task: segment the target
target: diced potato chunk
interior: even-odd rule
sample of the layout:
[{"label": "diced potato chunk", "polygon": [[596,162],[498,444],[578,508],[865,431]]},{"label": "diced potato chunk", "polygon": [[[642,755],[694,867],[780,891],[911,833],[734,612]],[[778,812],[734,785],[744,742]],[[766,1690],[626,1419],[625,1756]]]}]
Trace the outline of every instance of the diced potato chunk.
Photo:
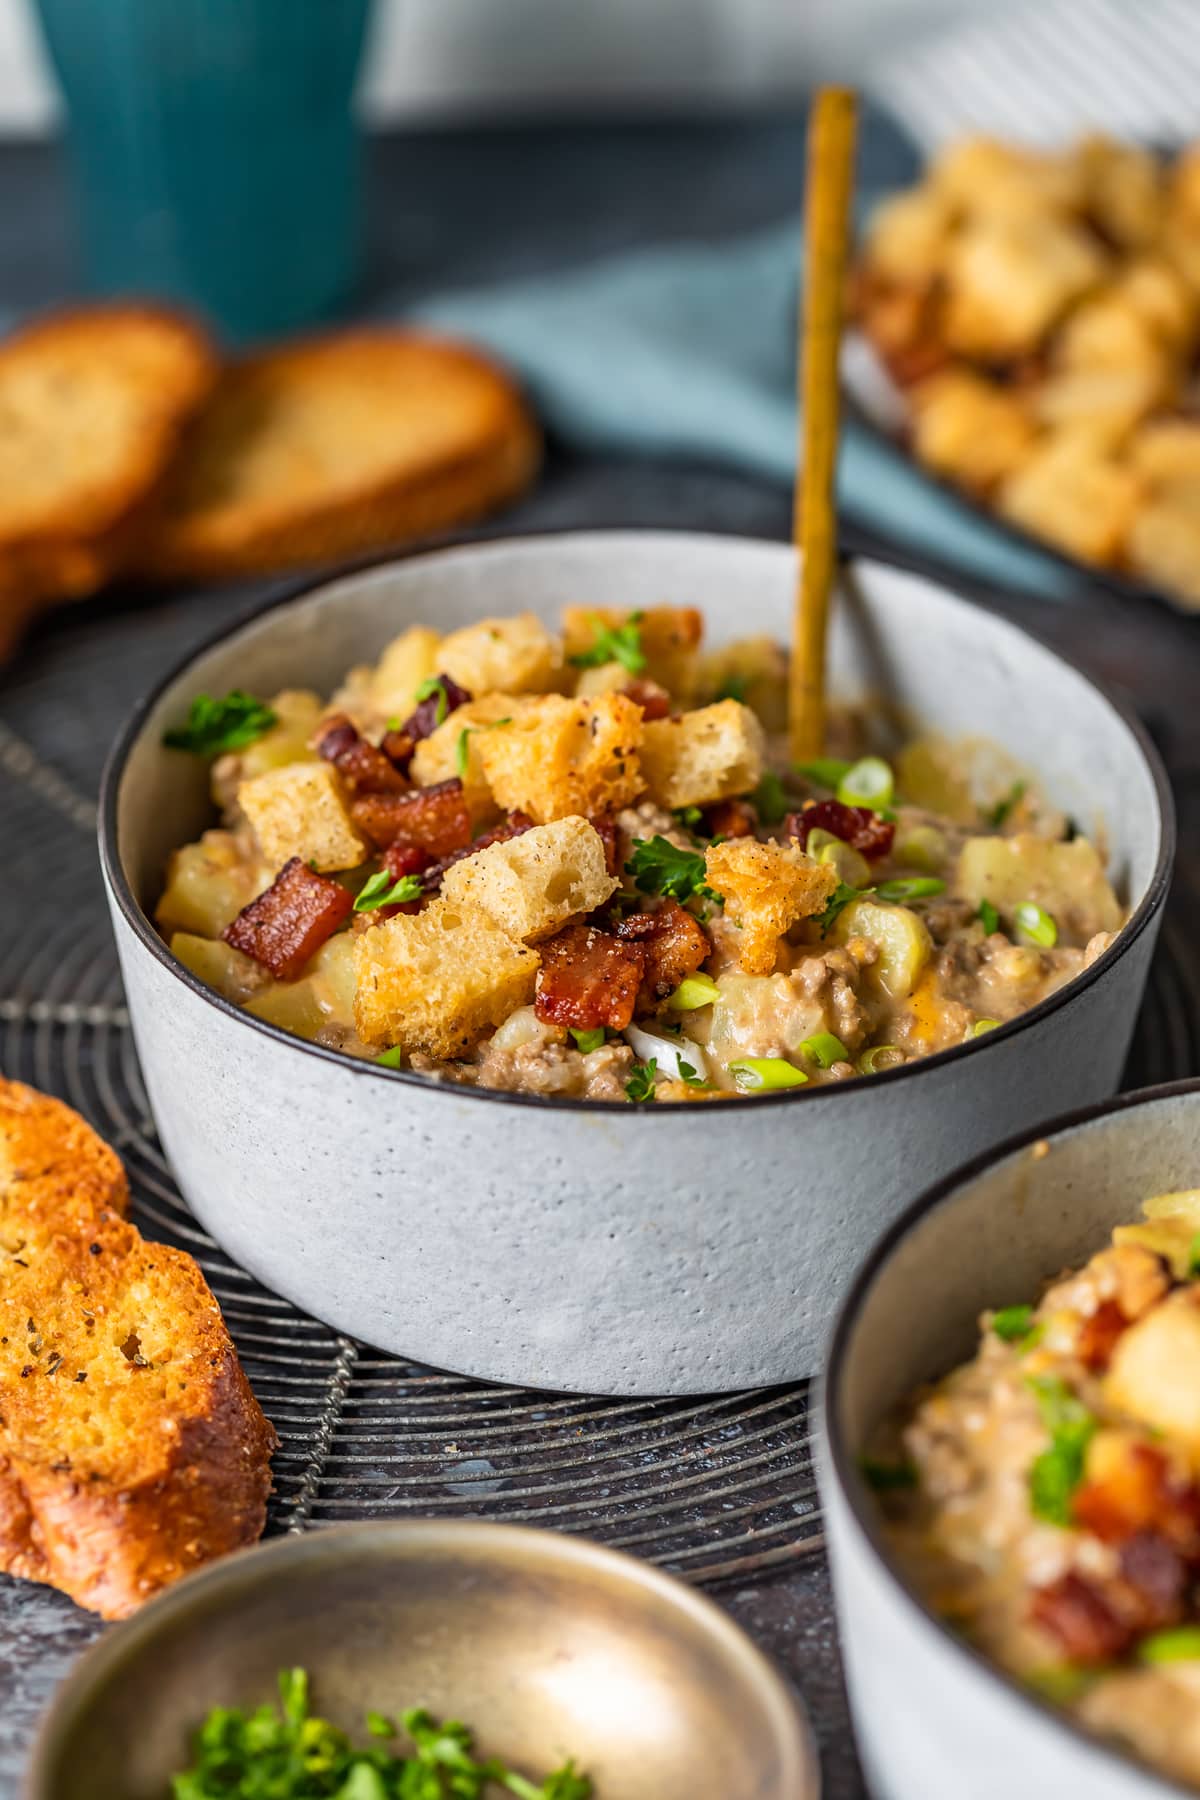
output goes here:
[{"label": "diced potato chunk", "polygon": [[478,748],[481,769],[497,803],[505,811],[522,810],[538,824],[574,815],[589,817],[618,810],[636,799],[645,786],[639,758],[645,728],[641,708],[627,696],[611,692],[592,699],[548,695],[525,704],[509,725],[480,733],[470,742]]},{"label": "diced potato chunk", "polygon": [[[480,749],[490,728],[502,720],[514,720],[530,703],[527,697],[501,693],[491,693],[454,710],[428,738],[418,743],[411,766],[412,779],[420,786],[428,786],[459,776],[462,780],[465,797],[475,826],[495,817],[499,810],[483,770]],[[468,731],[464,767],[460,743],[464,729]]]},{"label": "diced potato chunk", "polygon": [[968,839],[960,852],[953,891],[976,908],[986,898],[1011,928],[1014,910],[1028,900],[1049,911],[1058,928],[1059,941],[1083,947],[1097,932],[1116,932],[1122,923],[1122,910],[1110,885],[1095,847],[1085,837],[1059,843],[1027,832],[1008,837],[981,836]]},{"label": "diced potato chunk", "polygon": [[356,983],[354,952],[355,937],[351,931],[342,931],[330,938],[310,961],[306,978],[311,984],[315,999],[327,1021],[351,1029],[354,1023],[354,999]]},{"label": "diced potato chunk", "polygon": [[1195,1450],[1200,1450],[1200,1309],[1189,1291],[1181,1291],[1169,1297],[1120,1336],[1116,1343],[1105,1384],[1106,1400],[1117,1409],[1168,1436],[1179,1436]]},{"label": "diced potato chunk", "polygon": [[170,938],[170,952],[199,979],[236,1004],[241,1004],[266,985],[268,978],[260,967],[242,953],[219,939],[211,939],[179,931]]},{"label": "diced potato chunk", "polygon": [[[693,693],[696,668],[696,654],[703,631],[702,615],[693,607],[653,607],[642,610],[636,622],[645,666],[638,674],[659,684],[678,702],[687,702]],[[570,607],[565,608],[562,615],[567,660],[594,647],[598,625],[612,629],[631,622],[637,609]],[[624,680],[630,679],[630,671],[624,671]]]},{"label": "diced potato chunk", "polygon": [[438,653],[439,666],[475,698],[498,691],[513,694],[546,693],[562,683],[563,647],[561,639],[550,633],[534,613],[528,612],[510,617],[485,619],[451,634],[442,640]]},{"label": "diced potato chunk", "polygon": [[646,723],[642,752],[642,765],[650,799],[669,809],[709,803],[753,791],[761,776],[765,752],[765,735],[758,720],[748,707],[730,699],[679,716]]},{"label": "diced potato chunk", "polygon": [[607,871],[604,846],[596,830],[582,817],[569,817],[533,829],[507,841],[498,842],[455,864],[444,876],[441,891],[448,903],[480,906],[510,937],[529,943],[552,935],[574,916],[590,912],[609,898],[619,884]]},{"label": "diced potato chunk", "polygon": [[498,1026],[515,1009],[531,1002],[540,959],[537,952],[512,941],[480,907],[455,905],[440,898],[415,915],[400,914],[356,936],[354,953],[357,983],[355,1014],[359,1036],[370,1045],[399,1045],[407,1053],[418,1051],[443,1059],[462,1055],[491,1027]]},{"label": "diced potato chunk", "polygon": [[358,867],[368,850],[352,822],[335,772],[327,762],[312,764],[293,764],[266,773],[240,785],[237,798],[257,837],[266,860],[277,870],[295,855],[322,872]]},{"label": "diced potato chunk", "polygon": [[372,694],[380,712],[404,721],[417,706],[416,693],[422,683],[439,670],[438,661],[441,638],[437,632],[428,627],[417,625],[405,631],[386,646],[370,678]]},{"label": "diced potato chunk", "polygon": [[726,970],[717,979],[718,997],[713,1004],[709,1041],[710,1063],[722,1068],[736,1058],[783,1056],[795,1051],[805,1038],[834,1026],[819,996],[805,993],[785,974],[751,975]]},{"label": "diced potato chunk", "polygon": [[209,830],[200,839],[173,852],[168,865],[167,882],[154,915],[165,935],[177,931],[216,939],[246,905],[269,886],[274,872],[259,858],[245,836],[222,830]]},{"label": "diced potato chunk", "polygon": [[773,970],[781,937],[801,919],[820,912],[838,884],[834,868],[814,862],[794,845],[783,846],[746,837],[711,845],[706,854],[707,882],[725,901],[724,920],[737,931],[736,953],[740,968],[750,975],[769,975]]},{"label": "diced potato chunk", "polygon": [[910,908],[864,897],[848,905],[840,915],[836,928],[836,939],[844,945],[857,936],[878,946],[878,957],[868,975],[891,999],[907,999],[913,994],[932,953],[932,940],[923,920]]},{"label": "diced potato chunk", "polygon": [[306,976],[293,982],[276,982],[246,1003],[246,1010],[259,1019],[306,1039],[313,1040],[326,1022],[326,1016],[318,1001],[311,980]]}]

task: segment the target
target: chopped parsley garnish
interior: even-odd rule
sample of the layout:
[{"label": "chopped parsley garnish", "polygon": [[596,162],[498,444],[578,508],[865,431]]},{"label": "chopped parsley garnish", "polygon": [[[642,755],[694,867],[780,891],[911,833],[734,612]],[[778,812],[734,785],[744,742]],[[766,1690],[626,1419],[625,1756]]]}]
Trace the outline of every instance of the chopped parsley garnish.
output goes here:
[{"label": "chopped parsley garnish", "polygon": [[985,821],[991,828],[998,830],[1002,828],[1027,791],[1027,783],[1021,779],[1014,783],[1006,796],[985,813]]},{"label": "chopped parsley garnish", "polygon": [[774,825],[782,822],[790,808],[783,782],[777,774],[767,770],[763,775],[757,787],[750,798],[763,824]]},{"label": "chopped parsley garnish", "polygon": [[812,783],[835,791],[853,766],[849,761],[829,758],[821,758],[793,765],[797,771]]},{"label": "chopped parsley garnish", "polygon": [[354,912],[359,913],[367,912],[385,906],[405,904],[421,898],[423,884],[417,875],[406,875],[394,881],[387,869],[381,869],[368,878],[354,902]]},{"label": "chopped parsley garnish", "polygon": [[746,674],[735,672],[728,675],[722,682],[715,695],[715,701],[719,702],[731,699],[745,705],[749,679]]},{"label": "chopped parsley garnish", "polygon": [[472,733],[493,730],[512,723],[511,715],[486,724],[465,727],[460,731],[455,748],[455,765],[459,778],[465,780],[467,774],[469,759],[469,738]]},{"label": "chopped parsley garnish", "polygon": [[[569,1761],[540,1783],[527,1779],[496,1758],[480,1760],[473,1754],[473,1733],[458,1720],[437,1721],[422,1707],[403,1712],[399,1723],[374,1710],[365,1716],[371,1747],[357,1749],[343,1730],[309,1712],[307,1672],[295,1668],[279,1675],[282,1709],[266,1704],[249,1714],[235,1708],[215,1707],[195,1734],[191,1767],[172,1778],[173,1800],[326,1800],[484,1800],[494,1785],[520,1800],[591,1800],[593,1783]],[[384,1741],[399,1737],[402,1731],[413,1747],[406,1753]]]},{"label": "chopped parsley garnish", "polygon": [[398,1068],[402,1065],[403,1053],[402,1049],[398,1044],[383,1051],[374,1058],[376,1064],[390,1068]]},{"label": "chopped parsley garnish", "polygon": [[983,925],[986,934],[991,935],[999,929],[1000,920],[998,910],[990,901],[985,898],[980,901],[976,914]]},{"label": "chopped parsley garnish", "polygon": [[435,727],[443,724],[448,714],[448,701],[445,684],[441,675],[434,674],[422,681],[415,693],[415,699],[418,704],[437,695],[437,702],[434,719]]},{"label": "chopped parsley garnish", "polygon": [[682,849],[658,835],[649,840],[634,839],[630,858],[624,871],[632,877],[640,892],[673,898],[682,903],[695,896],[721,904],[722,897],[705,884],[705,858],[701,853]]},{"label": "chopped parsley garnish", "polygon": [[878,884],[874,891],[881,900],[904,904],[913,900],[933,897],[945,891],[946,882],[934,877],[915,877],[889,880]]},{"label": "chopped parsley garnish", "polygon": [[1034,1516],[1048,1523],[1065,1528],[1072,1524],[1071,1499],[1083,1476],[1087,1448],[1096,1429],[1096,1420],[1063,1380],[1052,1376],[1030,1376],[1025,1383],[1035,1396],[1042,1422],[1051,1437],[1050,1446],[1035,1458],[1029,1472],[1030,1506]]},{"label": "chopped parsley garnish", "polygon": [[604,1027],[587,1030],[570,1028],[570,1035],[581,1053],[587,1054],[601,1048],[606,1040],[606,1032]]},{"label": "chopped parsley garnish", "polygon": [[591,615],[591,621],[594,631],[594,640],[589,648],[570,657],[569,661],[574,666],[584,668],[598,667],[615,661],[619,663],[632,675],[637,675],[646,668],[646,657],[642,647],[640,626],[644,615],[640,610],[631,614],[625,622],[609,628],[597,615]]},{"label": "chopped parsley garnish", "polygon": [[277,723],[277,714],[268,704],[241,690],[234,689],[220,700],[205,694],[197,695],[191,702],[186,723],[183,727],[166,731],[163,736],[163,745],[204,756],[212,756],[245,747],[261,737]]},{"label": "chopped parsley garnish", "polygon": [[639,1103],[655,1101],[655,1077],[657,1069],[656,1058],[645,1062],[635,1062],[625,1086],[625,1092],[631,1103]]},{"label": "chopped parsley garnish", "polygon": [[1189,1245],[1187,1259],[1187,1275],[1193,1278],[1200,1275],[1200,1231],[1192,1237]]},{"label": "chopped parsley garnish", "polygon": [[682,828],[694,834],[703,823],[703,815],[700,807],[693,805],[674,809],[673,815]]},{"label": "chopped parsley garnish", "polygon": [[991,1326],[993,1332],[1005,1342],[1011,1343],[1023,1338],[1029,1333],[1033,1322],[1033,1307],[1028,1304],[1017,1304],[998,1310],[993,1316]]},{"label": "chopped parsley garnish", "polygon": [[815,920],[820,929],[822,937],[826,936],[846,907],[853,901],[861,897],[860,890],[840,881],[822,912],[814,916]]},{"label": "chopped parsley garnish", "polygon": [[904,1461],[890,1462],[864,1454],[859,1460],[859,1469],[865,1481],[877,1492],[909,1490],[917,1486],[917,1471],[911,1463]]}]

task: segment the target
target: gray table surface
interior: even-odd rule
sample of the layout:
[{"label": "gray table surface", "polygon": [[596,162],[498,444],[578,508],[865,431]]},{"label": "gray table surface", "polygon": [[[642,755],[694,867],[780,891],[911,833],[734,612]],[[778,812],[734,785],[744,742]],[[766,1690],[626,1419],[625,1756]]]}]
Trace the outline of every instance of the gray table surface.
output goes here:
[{"label": "gray table surface", "polygon": [[[777,119],[744,124],[413,135],[377,146],[371,292],[393,286],[399,268],[414,285],[541,267],[629,242],[682,232],[724,232],[764,222],[794,204],[803,150],[797,125]],[[82,789],[94,793],[102,754],[125,710],[163,667],[270,591],[261,584],[198,593],[149,595],[118,591],[42,624],[0,682],[0,720]],[[1200,627],[1162,610],[1095,594],[1085,604],[1055,607],[992,601],[1131,696],[1167,751],[1179,801],[1185,851],[1172,902],[1177,919],[1188,915],[1199,887],[1200,799]],[[790,497],[780,489],[714,468],[574,458],[556,449],[539,490],[504,520],[504,529],[618,525],[703,528],[783,538],[789,529]],[[718,1590],[721,1601],[780,1662],[808,1701],[821,1749],[826,1794],[833,1800],[862,1796],[842,1686],[827,1569],[815,1556],[784,1574]],[[57,1594],[0,1579],[0,1796],[15,1794],[34,1719],[75,1656],[101,1628]],[[58,166],[49,151],[11,146],[0,152],[0,304],[17,308],[60,297],[72,289],[67,230]]]}]

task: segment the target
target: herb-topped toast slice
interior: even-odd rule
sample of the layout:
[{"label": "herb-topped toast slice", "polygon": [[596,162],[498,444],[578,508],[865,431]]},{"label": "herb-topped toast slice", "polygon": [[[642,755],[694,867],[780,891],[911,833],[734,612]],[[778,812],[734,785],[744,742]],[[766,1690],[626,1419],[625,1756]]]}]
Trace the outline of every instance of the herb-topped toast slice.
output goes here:
[{"label": "herb-topped toast slice", "polygon": [[228,368],[172,476],[165,508],[151,525],[137,556],[142,573],[161,578],[220,578],[312,564],[426,535],[476,518],[524,490],[540,460],[540,432],[510,379],[480,355],[462,347],[398,330],[377,329],[331,334],[251,355]]},{"label": "herb-topped toast slice", "polygon": [[115,1154],[67,1107],[16,1083],[0,1081],[0,1564],[7,1572],[56,1586],[104,1617],[124,1617],[154,1593],[205,1561],[255,1540],[262,1532],[275,1436],[251,1392],[218,1308],[195,1261],[180,1250],[146,1241],[124,1218],[128,1189]]}]

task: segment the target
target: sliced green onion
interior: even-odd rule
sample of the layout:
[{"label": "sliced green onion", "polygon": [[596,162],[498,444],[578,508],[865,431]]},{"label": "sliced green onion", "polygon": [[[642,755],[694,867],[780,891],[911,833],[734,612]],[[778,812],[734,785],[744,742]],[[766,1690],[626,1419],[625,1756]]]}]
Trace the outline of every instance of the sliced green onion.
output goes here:
[{"label": "sliced green onion", "polygon": [[809,1077],[784,1058],[747,1058],[731,1062],[728,1067],[740,1090],[751,1092],[785,1089],[805,1085]]},{"label": "sliced green onion", "polygon": [[825,1032],[815,1034],[803,1041],[799,1047],[801,1053],[823,1069],[829,1069],[836,1062],[848,1060],[848,1053],[845,1046],[837,1036],[831,1033]]},{"label": "sliced green onion", "polygon": [[806,854],[818,863],[835,868],[841,882],[855,888],[864,888],[870,880],[870,867],[860,852],[834,834],[822,828],[814,828],[809,832],[806,842]]},{"label": "sliced green onion", "polygon": [[1000,923],[998,910],[990,901],[985,898],[980,901],[977,911],[977,916],[983,925],[985,932],[989,936],[997,931]]},{"label": "sliced green onion", "polygon": [[943,880],[933,877],[918,877],[891,880],[880,883],[875,890],[878,897],[882,900],[905,904],[913,900],[933,897],[944,892],[946,884]]},{"label": "sliced green onion", "polygon": [[934,826],[920,825],[914,827],[895,843],[895,859],[904,866],[911,866],[933,874],[945,865],[949,851],[944,833]]},{"label": "sliced green onion", "polygon": [[570,1028],[570,1035],[581,1053],[587,1054],[602,1047],[606,1040],[605,1028],[601,1027],[594,1029],[586,1030]]},{"label": "sliced green onion", "polygon": [[1033,1321],[1033,1307],[1027,1303],[1014,1305],[998,1310],[992,1317],[991,1328],[1004,1342],[1014,1342],[1028,1333]]},{"label": "sliced green onion", "polygon": [[1200,1275],[1200,1231],[1193,1236],[1189,1245],[1187,1267],[1187,1273],[1190,1278]]},{"label": "sliced green onion", "polygon": [[907,1060],[905,1054],[899,1047],[891,1045],[872,1046],[860,1056],[857,1066],[862,1074],[872,1075],[899,1066]]},{"label": "sliced green onion", "polygon": [[707,975],[700,973],[685,978],[668,998],[667,1005],[673,1010],[690,1011],[713,1003],[720,998],[720,990],[716,982]]},{"label": "sliced green onion", "polygon": [[397,1068],[401,1066],[403,1052],[401,1047],[397,1045],[384,1050],[374,1059],[377,1065],[392,1068]]},{"label": "sliced green onion", "polygon": [[793,765],[797,772],[815,784],[835,790],[849,772],[852,766],[848,761],[829,758],[821,758]]},{"label": "sliced green onion", "polygon": [[1049,913],[1035,902],[1025,901],[1017,906],[1014,913],[1014,921],[1019,934],[1030,942],[1044,948],[1051,948],[1057,943],[1058,929],[1055,921]]},{"label": "sliced green onion", "polygon": [[894,798],[895,787],[893,773],[888,763],[879,757],[867,756],[845,771],[838,784],[836,798],[844,804],[870,807],[876,809],[889,806]]},{"label": "sliced green onion", "polygon": [[1200,1625],[1185,1625],[1154,1633],[1142,1639],[1138,1647],[1138,1656],[1141,1661],[1153,1665],[1200,1659]]},{"label": "sliced green onion", "polygon": [[990,1018],[981,1018],[974,1023],[971,1033],[972,1037],[979,1037],[996,1028],[1000,1025],[1001,1021]]}]

